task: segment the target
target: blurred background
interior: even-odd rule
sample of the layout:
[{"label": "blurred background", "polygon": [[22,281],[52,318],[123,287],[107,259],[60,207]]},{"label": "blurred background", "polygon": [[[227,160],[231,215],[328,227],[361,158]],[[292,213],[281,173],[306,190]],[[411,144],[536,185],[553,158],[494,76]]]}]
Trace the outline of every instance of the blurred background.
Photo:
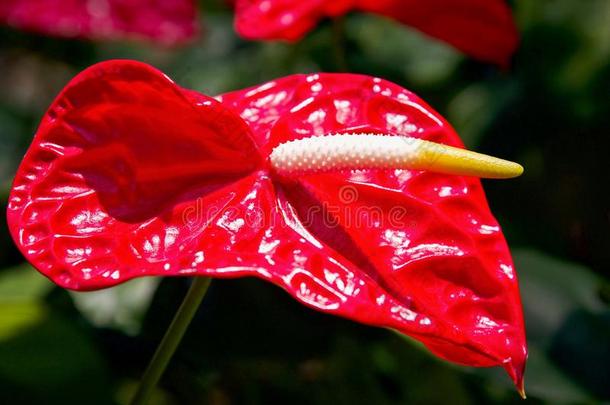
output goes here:
[{"label": "blurred background", "polygon": [[[372,15],[350,14],[344,24],[349,70],[384,77],[418,93],[453,124],[471,149],[517,161],[527,168],[524,176],[516,180],[484,183],[492,210],[500,221],[513,252],[520,281],[530,350],[526,381],[529,403],[568,404],[610,403],[610,158],[610,0],[520,0],[512,2],[523,41],[511,68],[504,71],[477,62],[402,25]],[[462,368],[437,359],[412,342],[393,333],[317,313],[295,302],[282,290],[254,279],[215,281],[154,399],[154,404],[293,404],[522,403],[503,370]],[[125,404],[189,285],[186,279],[140,279],[106,291],[82,294],[56,288],[24,262],[9,237],[4,214],[0,215],[0,404]],[[223,3],[206,1],[199,9],[204,31],[196,41],[178,49],[166,49],[139,42],[96,42],[50,38],[0,26],[0,204],[3,213],[13,174],[47,106],[70,78],[87,66],[106,59],[131,58],[154,64],[183,86],[213,95],[297,72],[336,71],[339,67],[333,55],[332,26],[326,21],[298,45],[244,42],[232,30],[232,12]]]}]

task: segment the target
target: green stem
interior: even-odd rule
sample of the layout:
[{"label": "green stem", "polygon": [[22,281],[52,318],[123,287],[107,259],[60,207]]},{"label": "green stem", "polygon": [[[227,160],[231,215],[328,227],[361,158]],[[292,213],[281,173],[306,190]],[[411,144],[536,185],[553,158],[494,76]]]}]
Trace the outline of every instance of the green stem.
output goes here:
[{"label": "green stem", "polygon": [[194,280],[174,318],[166,332],[149,365],[142,378],[139,388],[132,400],[130,405],[145,405],[150,397],[152,393],[174,354],[210,285],[211,278],[203,277],[196,277]]},{"label": "green stem", "polygon": [[335,59],[335,63],[338,71],[343,72],[348,72],[349,70],[347,60],[345,47],[346,43],[345,32],[345,25],[343,17],[335,17],[333,21],[333,51]]}]

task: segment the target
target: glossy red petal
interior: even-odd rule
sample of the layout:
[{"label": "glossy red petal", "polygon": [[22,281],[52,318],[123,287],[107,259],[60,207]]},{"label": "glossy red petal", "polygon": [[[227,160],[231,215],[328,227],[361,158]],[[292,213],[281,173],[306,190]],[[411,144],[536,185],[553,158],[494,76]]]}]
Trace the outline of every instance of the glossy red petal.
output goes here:
[{"label": "glossy red petal", "polygon": [[517,283],[508,250],[499,227],[489,212],[479,180],[411,171],[368,171],[306,176],[293,181],[275,176],[259,156],[266,156],[274,145],[287,140],[340,131],[390,132],[459,145],[460,141],[448,124],[415,95],[389,82],[358,75],[330,75],[294,76],[220,97],[221,103],[179,87],[153,68],[134,62],[114,61],[92,67],[73,80],[51,106],[17,174],[9,201],[8,216],[10,231],[23,253],[39,270],[63,287],[84,290],[108,287],[137,276],[156,275],[258,276],[277,284],[307,306],[369,324],[390,327],[417,338],[442,357],[463,364],[479,366],[504,365],[517,383],[521,384],[526,351]]},{"label": "glossy red petal", "polygon": [[505,0],[359,0],[359,10],[376,13],[392,18],[413,27],[431,36],[446,42],[467,54],[481,60],[495,63],[503,66],[507,65],[518,44],[518,33],[509,8]]},{"label": "glossy red petal", "polygon": [[510,9],[504,0],[344,0],[340,1],[254,0],[237,0],[235,25],[239,34],[248,39],[280,39],[292,41],[300,39],[323,18],[341,15],[351,11],[371,12],[392,18],[452,45],[458,49],[478,59],[504,65],[508,63],[518,44],[518,34],[512,18]]},{"label": "glossy red petal", "polygon": [[[281,187],[264,168],[244,122],[215,101],[196,93],[180,89],[158,71],[139,63],[117,61],[96,65],[81,74],[68,85],[49,109],[17,174],[9,201],[8,220],[12,235],[29,261],[57,284],[70,289],[87,290],[109,287],[139,276],[162,275],[203,275],[221,277],[258,276],[277,284],[308,306],[372,324],[399,327],[409,309],[368,278],[355,264],[310,233],[285,194],[291,189]],[[436,324],[431,324],[411,331],[436,336],[443,335]],[[258,144],[266,143],[265,139],[255,138]]]},{"label": "glossy red petal", "polygon": [[[334,302],[334,306],[323,309],[361,322],[394,328],[418,339],[440,356],[458,363],[476,366],[502,365],[508,370],[517,385],[521,384],[526,355],[524,327],[517,281],[510,254],[499,226],[489,210],[480,181],[474,178],[402,170],[390,171],[365,171],[303,176],[297,180],[273,178],[283,211],[292,213],[291,222],[310,235],[309,240],[322,254],[294,255],[294,266],[301,266],[299,291],[312,291],[322,302]],[[461,141],[446,121],[415,95],[389,82],[364,76],[321,74],[308,76],[292,76],[251,89],[224,95],[221,100],[238,112],[249,123],[264,155],[280,142],[329,133],[359,131],[397,134],[417,137],[461,147]],[[275,252],[269,255],[274,261],[279,254]],[[337,271],[338,262],[345,271]]]},{"label": "glossy red petal", "polygon": [[112,39],[129,37],[147,39],[167,45],[181,43],[194,37],[198,30],[197,11],[194,0],[38,0],[1,0],[0,5],[0,20],[17,28],[54,36],[100,39]]},{"label": "glossy red petal", "polygon": [[278,39],[290,41],[295,41],[301,38],[317,24],[321,19],[344,14],[352,8],[355,0],[312,0],[306,1],[284,0],[237,0],[235,23],[236,31],[246,39],[267,39],[271,40]]},{"label": "glossy red petal", "polygon": [[[193,271],[192,263],[199,264],[199,237],[207,231],[206,224],[223,215],[225,208],[251,192],[254,172],[262,162],[247,127],[239,117],[212,99],[177,87],[170,79],[148,65],[124,61],[110,61],[87,69],[68,84],[49,109],[16,175],[8,206],[8,221],[13,237],[28,260],[59,285],[73,289],[95,289],[113,285],[141,275],[188,273]],[[217,247],[229,251],[231,245]]]}]

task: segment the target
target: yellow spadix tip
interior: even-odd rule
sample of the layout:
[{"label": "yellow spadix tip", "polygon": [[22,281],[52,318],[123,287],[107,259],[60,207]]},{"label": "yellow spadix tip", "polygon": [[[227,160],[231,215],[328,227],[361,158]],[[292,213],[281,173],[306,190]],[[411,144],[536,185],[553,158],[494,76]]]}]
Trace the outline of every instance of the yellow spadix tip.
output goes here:
[{"label": "yellow spadix tip", "polygon": [[524,170],[522,166],[516,163],[463,149],[410,137],[373,134],[334,134],[291,141],[278,145],[271,153],[270,160],[272,165],[280,174],[293,175],[344,170],[375,169],[403,169],[424,170],[447,174],[499,179],[511,178],[520,176]]},{"label": "yellow spadix tip", "polygon": [[421,151],[422,156],[417,159],[422,169],[449,174],[472,176],[483,178],[498,179],[505,179],[517,177],[523,174],[524,168],[520,164],[510,161],[479,153],[467,150],[430,142],[426,141],[421,141],[425,143],[421,146]]}]

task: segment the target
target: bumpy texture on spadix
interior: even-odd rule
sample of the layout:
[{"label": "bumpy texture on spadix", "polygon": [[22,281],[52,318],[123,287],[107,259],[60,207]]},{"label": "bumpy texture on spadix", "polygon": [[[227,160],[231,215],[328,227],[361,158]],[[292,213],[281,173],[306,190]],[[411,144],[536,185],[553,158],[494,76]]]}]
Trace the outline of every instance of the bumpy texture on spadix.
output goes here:
[{"label": "bumpy texture on spadix", "polygon": [[469,366],[504,366],[520,387],[526,356],[524,328],[516,274],[500,227],[489,211],[480,181],[473,177],[452,176],[417,170],[360,170],[286,177],[274,174],[268,159],[275,146],[293,140],[334,133],[386,133],[428,140],[462,148],[459,138],[446,121],[414,94],[387,81],[366,76],[346,74],[294,75],[213,99],[181,88],[157,70],[137,62],[111,61],[87,69],[68,84],[47,112],[16,175],[8,206],[8,222],[13,237],[26,258],[40,271],[61,286],[81,291],[113,286],[138,276],[164,276],[259,277],[278,285],[306,306],[367,324],[392,328],[419,340],[440,357]]},{"label": "bumpy texture on spadix", "polygon": [[292,41],[300,39],[323,18],[336,18],[352,11],[357,11],[378,14],[398,21],[433,37],[448,43],[460,50],[478,59],[502,65],[507,65],[518,44],[518,33],[506,0],[318,0],[237,0],[235,25],[237,32],[245,38],[263,40],[278,39]]},{"label": "bumpy texture on spadix", "polygon": [[422,170],[455,175],[469,175],[484,178],[512,178],[522,174],[524,168],[516,163],[459,148],[411,137],[397,136],[382,136],[385,134],[355,134],[338,134],[300,139],[278,145],[270,154],[270,162],[277,173],[290,176],[294,175],[332,172],[340,170],[389,169],[403,169]]}]

